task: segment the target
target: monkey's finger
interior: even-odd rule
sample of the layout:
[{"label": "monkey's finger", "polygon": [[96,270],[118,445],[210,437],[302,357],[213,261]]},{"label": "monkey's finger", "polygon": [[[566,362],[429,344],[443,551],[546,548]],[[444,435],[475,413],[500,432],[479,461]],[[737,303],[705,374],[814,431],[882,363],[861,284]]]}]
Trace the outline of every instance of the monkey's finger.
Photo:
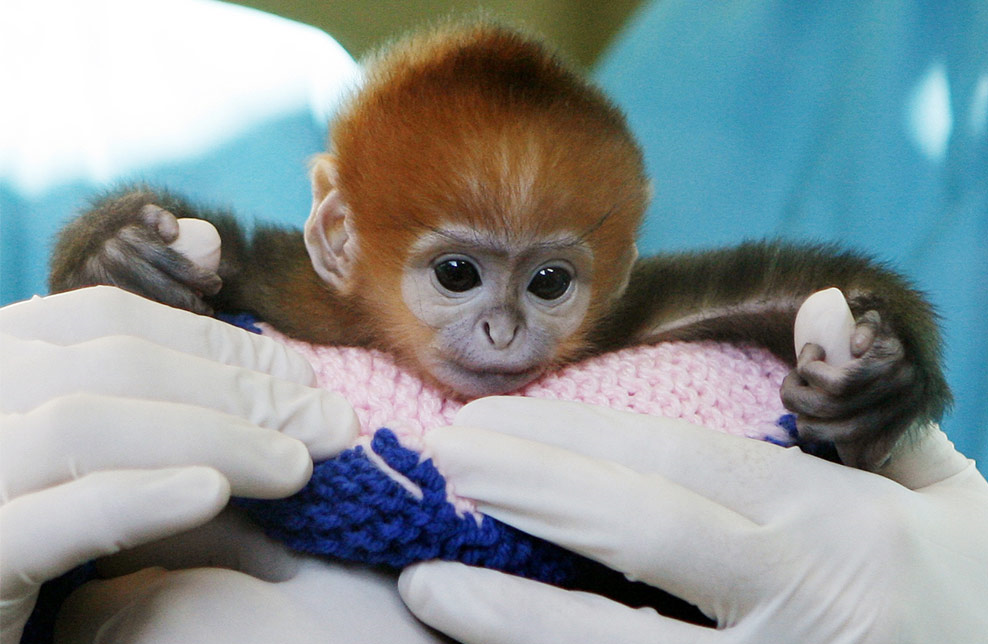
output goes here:
[{"label": "monkey's finger", "polygon": [[789,411],[822,419],[845,418],[852,410],[847,407],[849,402],[838,397],[827,394],[812,386],[793,378],[789,375],[784,380],[780,390],[780,394],[783,404]]},{"label": "monkey's finger", "polygon": [[862,405],[851,402],[855,397],[866,395],[872,399],[883,397],[887,392],[902,389],[905,385],[903,377],[909,370],[907,365],[902,364],[903,353],[901,345],[896,338],[890,337],[873,344],[874,350],[871,355],[865,358],[855,358],[849,363],[839,366],[834,366],[822,359],[821,353],[816,345],[807,344],[801,352],[795,369],[804,383],[829,395],[846,400],[850,406],[856,409]]},{"label": "monkey's finger", "polygon": [[[782,390],[783,401],[790,410],[825,418],[849,417],[869,407],[886,408],[908,406],[908,399],[904,397],[912,386],[915,379],[915,367],[902,361],[900,353],[892,346],[888,357],[859,358],[839,369],[820,361],[799,364],[795,370],[783,381]],[[879,354],[884,352],[880,345],[876,345]]]},{"label": "monkey's finger", "polygon": [[172,307],[184,310],[200,315],[209,316],[213,315],[213,309],[205,302],[200,294],[193,289],[177,281],[170,276],[152,267],[144,265],[137,265],[126,272],[114,275],[112,279],[113,285],[154,301]]},{"label": "monkey's finger", "polygon": [[[909,406],[908,393],[915,382],[915,370],[913,366],[893,359],[868,361],[857,359],[851,368],[836,369],[822,362],[813,362],[795,370],[783,382],[780,392],[784,405],[792,411],[820,418],[847,418],[860,413],[870,407],[884,410]],[[789,377],[795,372],[799,377]]]},{"label": "monkey's finger", "polygon": [[900,429],[908,420],[909,412],[901,409],[890,412],[885,408],[867,409],[854,417],[832,420],[801,416],[796,419],[800,438],[805,440],[829,442],[834,444],[842,463],[855,468],[871,471],[876,471],[882,467],[889,457],[901,433]]},{"label": "monkey's finger", "polygon": [[2,491],[6,500],[28,493],[63,483],[96,471],[118,469],[144,469],[193,465],[206,465],[222,473],[237,495],[261,498],[280,498],[299,490],[309,478],[312,465],[310,456],[302,442],[277,432],[262,428],[242,418],[211,409],[192,405],[87,394],[75,394],[57,398],[23,414],[5,414],[0,434],[4,445],[0,456]]},{"label": "monkey's finger", "polygon": [[817,361],[821,361],[825,360],[825,352],[822,346],[818,344],[810,342],[807,342],[802,348],[797,358],[797,367],[801,364]]},{"label": "monkey's finger", "polygon": [[888,464],[898,442],[900,435],[889,433],[863,440],[849,443],[836,443],[835,446],[841,462],[847,466],[866,471],[877,472]]},{"label": "monkey's finger", "polygon": [[[303,357],[272,340],[214,320],[162,305],[117,288],[102,286],[77,290],[43,298],[39,297],[0,309],[0,332],[14,337],[3,343],[4,350],[17,339],[40,340],[57,345],[71,345],[103,337],[130,336],[141,339],[148,345],[158,345],[218,362],[268,373],[276,377],[307,385],[315,384],[315,376],[310,365]],[[113,368],[118,361],[140,361],[141,355],[126,356],[119,350],[97,359],[102,368]]]},{"label": "monkey's finger", "polygon": [[128,470],[96,473],[72,482],[19,497],[0,508],[0,568],[4,581],[0,597],[4,602],[19,599],[42,583],[88,560],[200,525],[220,511],[229,498],[229,485],[219,473],[207,467],[188,467],[159,470]]},{"label": "monkey's finger", "polygon": [[140,215],[141,219],[145,225],[154,229],[163,241],[167,244],[174,242],[178,238],[180,231],[179,223],[176,216],[169,211],[155,204],[146,204],[141,208]]},{"label": "monkey's finger", "polygon": [[880,314],[874,310],[870,310],[866,312],[857,320],[855,330],[851,338],[851,354],[856,358],[863,356],[872,346],[879,332],[882,322]]},{"label": "monkey's finger", "polygon": [[219,292],[222,286],[222,280],[217,273],[203,268],[180,253],[169,247],[152,246],[146,246],[141,249],[142,257],[154,266],[179,283],[207,295],[214,295]]},{"label": "monkey's finger", "polygon": [[492,570],[477,568],[454,562],[433,561],[414,565],[404,570],[399,578],[398,591],[409,609],[422,621],[459,641],[468,644],[512,644],[518,642],[568,643],[577,642],[607,642],[636,643],[675,642],[685,644],[707,644],[726,640],[723,632],[664,617],[653,611],[637,610],[594,594],[570,591]]},{"label": "monkey's finger", "polygon": [[852,385],[860,381],[860,378],[854,378],[852,374],[854,369],[853,363],[842,367],[835,367],[822,360],[804,360],[805,349],[801,354],[795,370],[803,381],[807,384],[833,396],[840,396],[845,394]]},{"label": "monkey's finger", "polygon": [[824,418],[803,414],[797,415],[797,426],[800,438],[811,441],[840,442],[846,443],[855,441],[871,432],[875,433],[876,429],[884,419],[884,413],[870,410],[858,415],[847,417]]},{"label": "monkey's finger", "polygon": [[143,279],[154,277],[155,270],[165,274],[179,283],[208,295],[213,295],[219,291],[223,283],[216,273],[203,268],[172,248],[165,244],[152,233],[136,227],[127,227],[119,231],[116,242],[123,248],[121,252],[107,257],[107,271],[116,276],[132,275],[131,279],[140,284]]},{"label": "monkey's finger", "polygon": [[797,359],[796,371],[805,383],[818,388],[827,393],[836,396],[843,395],[854,379],[855,363],[849,363],[839,366],[835,366],[827,362],[825,353],[822,347],[813,343],[807,343],[802,349]]},{"label": "monkey's finger", "polygon": [[[4,342],[4,367],[17,378],[6,378],[0,392],[0,409],[12,413],[25,413],[64,396],[79,393],[183,404],[237,416],[254,425],[282,432],[305,443],[316,460],[336,454],[352,442],[359,428],[355,412],[339,394],[303,386],[242,367],[226,365],[126,336],[113,336],[62,347],[37,341]],[[72,423],[71,415],[63,420]]]},{"label": "monkey's finger", "polygon": [[810,412],[801,408],[809,402],[814,402],[821,397],[821,393],[809,386],[796,369],[792,369],[784,378],[780,388],[780,398],[787,410],[796,413],[806,414]]}]

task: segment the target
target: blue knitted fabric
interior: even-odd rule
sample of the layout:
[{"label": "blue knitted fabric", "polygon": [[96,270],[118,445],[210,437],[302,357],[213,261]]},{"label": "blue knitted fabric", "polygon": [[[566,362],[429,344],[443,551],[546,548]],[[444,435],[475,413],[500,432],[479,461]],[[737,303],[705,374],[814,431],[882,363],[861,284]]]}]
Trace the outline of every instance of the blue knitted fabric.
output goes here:
[{"label": "blue knitted fabric", "polygon": [[[392,431],[380,428],[372,438],[371,449],[391,467],[417,485],[422,491],[421,501],[368,459],[363,446],[354,447],[329,460],[317,463],[307,486],[290,498],[275,500],[239,499],[239,504],[275,538],[297,551],[363,563],[400,568],[421,560],[442,559],[486,567],[566,587],[587,587],[586,580],[603,575],[603,567],[571,552],[517,530],[488,516],[460,515],[446,497],[446,482],[429,458],[422,460],[419,453],[403,446]],[[778,423],[795,433],[794,418],[784,415]]]},{"label": "blue knitted fabric", "polygon": [[371,449],[391,467],[417,485],[422,491],[421,501],[368,459],[363,446],[357,446],[315,466],[312,477],[305,488],[288,499],[272,500],[238,499],[239,504],[271,535],[297,551],[370,564],[400,568],[421,560],[443,559],[492,568],[559,585],[569,585],[585,563],[566,550],[530,536],[492,518],[480,515],[459,515],[446,496],[446,483],[429,458],[421,461],[419,453],[402,446],[392,431],[380,428],[372,438]]}]

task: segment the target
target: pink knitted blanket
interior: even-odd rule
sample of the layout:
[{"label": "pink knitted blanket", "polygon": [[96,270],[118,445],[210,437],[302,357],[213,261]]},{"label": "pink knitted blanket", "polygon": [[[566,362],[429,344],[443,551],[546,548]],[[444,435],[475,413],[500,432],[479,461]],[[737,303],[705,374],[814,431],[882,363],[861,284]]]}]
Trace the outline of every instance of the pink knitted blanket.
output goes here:
[{"label": "pink knitted blanket", "polygon": [[[597,356],[550,373],[520,390],[515,395],[586,402],[619,410],[683,419],[727,433],[786,444],[793,440],[775,421],[787,413],[780,400],[779,387],[789,368],[764,349],[711,342],[689,343],[675,342],[640,346]],[[396,365],[388,355],[378,351],[354,348],[313,345],[289,339],[262,323],[263,333],[288,345],[309,359],[317,375],[319,386],[341,393],[354,407],[366,436],[381,427],[389,427],[409,447],[420,444],[418,439],[431,428],[450,424],[463,403],[452,399]]]},{"label": "pink knitted blanket", "polygon": [[[314,465],[311,480],[297,495],[277,500],[238,499],[238,504],[272,536],[296,551],[396,569],[421,560],[440,559],[482,566],[573,589],[602,592],[621,601],[624,592],[641,606],[643,592],[656,593],[656,589],[628,583],[621,574],[479,513],[469,500],[456,497],[422,446],[422,436],[435,427],[450,424],[461,405],[400,368],[384,353],[359,349],[317,346],[291,341],[266,328],[265,333],[281,340],[307,357],[315,369],[320,386],[342,393],[356,409],[363,431],[351,448]],[[580,401],[628,411],[681,418],[729,433],[788,445],[793,443],[792,424],[780,402],[778,390],[787,369],[766,351],[714,343],[667,343],[606,354],[556,371],[525,387],[517,395]]]}]

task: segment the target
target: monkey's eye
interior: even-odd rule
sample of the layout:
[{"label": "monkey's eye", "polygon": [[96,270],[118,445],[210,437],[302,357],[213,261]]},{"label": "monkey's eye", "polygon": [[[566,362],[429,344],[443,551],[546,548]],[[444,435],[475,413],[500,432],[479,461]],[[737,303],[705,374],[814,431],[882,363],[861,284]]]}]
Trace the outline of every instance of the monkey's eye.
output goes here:
[{"label": "monkey's eye", "polygon": [[568,270],[561,267],[555,267],[549,266],[538,270],[528,285],[528,291],[537,297],[544,300],[553,300],[557,299],[566,293],[572,280],[572,277]]},{"label": "monkey's eye", "polygon": [[463,292],[473,289],[481,284],[481,279],[476,267],[469,261],[461,259],[448,259],[434,266],[434,274],[441,285],[448,290],[454,292]]}]

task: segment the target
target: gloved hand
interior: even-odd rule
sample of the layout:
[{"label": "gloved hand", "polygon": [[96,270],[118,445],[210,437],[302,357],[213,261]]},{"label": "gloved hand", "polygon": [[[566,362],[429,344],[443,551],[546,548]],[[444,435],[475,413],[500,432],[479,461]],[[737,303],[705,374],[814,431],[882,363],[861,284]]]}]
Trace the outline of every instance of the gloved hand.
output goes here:
[{"label": "gloved hand", "polygon": [[232,570],[216,568],[196,568],[171,571],[149,568],[127,576],[88,583],[70,597],[63,608],[56,634],[56,644],[136,644],[140,643],[265,644],[284,641],[294,644],[351,644],[389,642],[404,644],[439,644],[449,641],[414,618],[402,604],[396,589],[396,574],[359,565],[350,565],[302,556],[291,578],[275,583]]},{"label": "gloved hand", "polygon": [[988,626],[988,485],[973,464],[955,451],[939,429],[933,429],[900,460],[915,490],[878,475],[840,466],[790,449],[721,434],[682,422],[556,402],[499,397],[470,403],[457,416],[457,427],[436,430],[426,437],[428,449],[458,495],[476,500],[480,510],[521,529],[574,550],[692,602],[717,623],[718,630],[673,621],[650,610],[634,610],[593,594],[577,593],[455,563],[433,562],[413,566],[402,573],[398,587],[406,604],[423,621],[464,642],[492,644],[524,642],[799,642],[803,644],[847,642],[983,642]]},{"label": "gloved hand", "polygon": [[[308,387],[315,379],[307,362],[274,342],[216,321],[165,307],[113,288],[99,287],[15,304],[0,310],[0,328],[3,381],[0,391],[0,489],[3,495],[0,510],[0,641],[17,642],[41,584],[83,562],[203,524],[223,509],[230,494],[266,498],[289,495],[304,485],[311,473],[312,457],[325,458],[350,445],[358,429],[354,412],[340,396]],[[288,567],[293,561],[286,553],[280,563]]]}]

